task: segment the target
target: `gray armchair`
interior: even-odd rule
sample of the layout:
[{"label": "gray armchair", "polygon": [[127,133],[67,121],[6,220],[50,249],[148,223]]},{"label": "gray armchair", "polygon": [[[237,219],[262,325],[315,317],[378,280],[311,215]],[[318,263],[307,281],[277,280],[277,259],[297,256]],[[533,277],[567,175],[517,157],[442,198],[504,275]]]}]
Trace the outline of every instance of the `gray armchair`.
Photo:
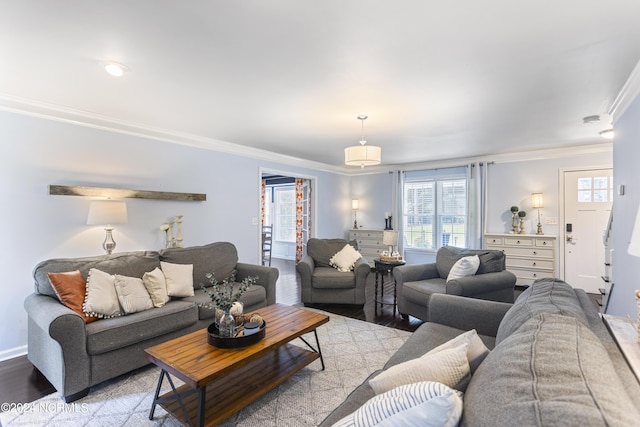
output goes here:
[{"label": "gray armchair", "polygon": [[350,304],[365,305],[365,288],[367,277],[372,270],[364,257],[360,258],[351,272],[341,272],[330,266],[329,261],[331,257],[342,249],[345,245],[350,243],[357,249],[355,242],[349,242],[343,239],[322,239],[310,238],[307,243],[307,254],[295,265],[301,279],[301,300],[304,304],[327,303]]},{"label": "gray armchair", "polygon": [[[514,290],[517,276],[505,269],[505,255],[502,251],[494,250],[481,250],[463,249],[447,246],[439,249],[436,255],[436,262],[431,264],[397,266],[393,271],[397,289],[397,302],[399,311],[404,318],[411,315],[427,322],[427,309],[431,295],[439,293],[456,295],[494,301],[512,303],[514,299]],[[478,255],[480,260],[480,265],[476,275],[464,277],[446,282],[449,272],[457,260],[463,257]]]}]

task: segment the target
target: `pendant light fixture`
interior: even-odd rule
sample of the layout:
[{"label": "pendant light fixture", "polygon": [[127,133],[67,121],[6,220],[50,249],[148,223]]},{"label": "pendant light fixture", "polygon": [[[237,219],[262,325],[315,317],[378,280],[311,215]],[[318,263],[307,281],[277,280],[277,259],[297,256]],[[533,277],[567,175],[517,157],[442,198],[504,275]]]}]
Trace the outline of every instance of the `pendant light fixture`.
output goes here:
[{"label": "pendant light fixture", "polygon": [[360,145],[352,146],[345,148],[345,164],[349,166],[359,166],[363,168],[367,166],[377,165],[381,163],[381,148],[377,146],[365,145],[367,141],[364,138],[364,121],[369,117],[365,115],[362,115],[357,117],[362,122],[362,131],[361,140],[359,141]]}]

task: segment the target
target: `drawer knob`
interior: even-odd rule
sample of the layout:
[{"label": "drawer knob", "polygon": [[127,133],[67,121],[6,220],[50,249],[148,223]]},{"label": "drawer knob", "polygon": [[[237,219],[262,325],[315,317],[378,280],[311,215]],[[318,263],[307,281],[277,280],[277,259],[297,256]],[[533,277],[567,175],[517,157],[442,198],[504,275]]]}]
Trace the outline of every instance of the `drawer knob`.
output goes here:
[{"label": "drawer knob", "polygon": [[543,245],[546,245],[548,243],[545,241],[543,241]]},{"label": "drawer knob", "polygon": [[537,252],[535,251],[533,251],[533,255],[537,255]]},{"label": "drawer knob", "polygon": [[537,274],[535,273],[533,273],[533,277],[536,278],[537,276]]},{"label": "drawer knob", "polygon": [[536,266],[536,263],[534,261],[532,265],[535,266]]},{"label": "drawer knob", "polygon": [[515,243],[520,244],[520,241],[519,240]]}]

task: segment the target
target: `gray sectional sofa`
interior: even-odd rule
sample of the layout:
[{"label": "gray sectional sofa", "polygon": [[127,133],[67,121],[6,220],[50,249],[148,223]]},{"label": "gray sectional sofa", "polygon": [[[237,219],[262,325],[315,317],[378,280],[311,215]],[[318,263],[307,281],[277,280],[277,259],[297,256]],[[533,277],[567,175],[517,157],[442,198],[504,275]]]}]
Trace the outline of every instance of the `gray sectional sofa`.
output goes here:
[{"label": "gray sectional sofa", "polygon": [[[258,276],[258,281],[241,297],[246,313],[275,303],[278,269],[239,262],[236,247],[230,242],[217,242],[203,246],[157,251],[126,252],[94,257],[66,259],[53,259],[41,262],[34,268],[35,291],[25,299],[24,306],[28,314],[28,359],[53,385],[67,402],[86,396],[91,386],[148,364],[143,352],[148,347],[208,326],[213,321],[213,310],[197,306],[194,302],[210,302],[207,296],[200,288],[200,284],[210,284],[204,275],[212,271],[220,282],[234,270],[238,271],[236,280],[240,281],[247,276]],[[46,272],[63,272],[79,270],[86,280],[89,269],[95,268],[108,273],[139,278],[158,267],[161,261],[176,264],[193,264],[194,297],[173,298],[163,306],[118,317],[102,319],[86,324],[81,317],[58,300]]]},{"label": "gray sectional sofa", "polygon": [[[464,392],[461,426],[625,426],[638,425],[640,418],[640,385],[606,328],[586,293],[559,280],[541,279],[523,292],[513,304],[475,299],[436,293],[430,297],[428,318],[390,359],[384,369],[421,356],[430,350],[464,332],[474,328],[491,352],[477,368]],[[367,379],[337,408],[322,422],[321,427],[330,426],[362,405],[375,395]]]}]

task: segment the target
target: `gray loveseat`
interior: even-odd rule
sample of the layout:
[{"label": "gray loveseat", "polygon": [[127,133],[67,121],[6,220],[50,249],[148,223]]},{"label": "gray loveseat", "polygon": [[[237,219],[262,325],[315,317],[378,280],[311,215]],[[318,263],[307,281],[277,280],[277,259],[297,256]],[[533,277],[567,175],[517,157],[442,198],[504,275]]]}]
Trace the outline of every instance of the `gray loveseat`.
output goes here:
[{"label": "gray loveseat", "polygon": [[352,271],[348,272],[340,272],[329,264],[330,259],[347,244],[351,244],[357,250],[357,243],[341,239],[324,239],[310,238],[307,244],[307,254],[295,265],[301,279],[301,301],[305,304],[328,303],[364,305],[365,301],[365,291],[367,276],[371,273],[371,268],[364,256],[357,260]]},{"label": "gray loveseat", "polygon": [[[509,271],[505,270],[505,255],[502,251],[494,250],[485,250],[464,249],[448,246],[439,249],[436,255],[436,262],[431,264],[407,265],[397,267],[392,271],[396,282],[398,311],[406,318],[409,314],[426,322],[428,315],[429,298],[434,294],[443,293],[502,302],[514,302],[514,290],[517,278],[514,274]],[[447,282],[446,280],[452,267],[461,257],[479,255],[480,265],[475,275],[464,277]]]},{"label": "gray loveseat", "polygon": [[[73,259],[53,259],[41,262],[34,268],[35,292],[26,298],[24,306],[28,314],[28,359],[53,385],[67,402],[86,396],[91,386],[148,364],[143,352],[148,347],[208,326],[213,321],[213,310],[196,306],[194,302],[209,302],[208,296],[200,289],[200,284],[210,284],[204,275],[212,271],[220,282],[236,269],[238,282],[248,276],[258,276],[258,281],[241,297],[246,313],[275,303],[276,283],[279,273],[277,269],[238,262],[237,249],[230,242],[218,242],[203,246],[157,251],[142,251]],[[95,268],[108,273],[140,278],[160,265],[160,261],[176,264],[193,264],[194,297],[173,298],[164,306],[113,318],[102,319],[86,324],[81,317],[58,300],[46,273],[79,270],[86,280],[89,268]]]},{"label": "gray loveseat", "polygon": [[[491,351],[474,373],[464,393],[461,426],[625,426],[638,425],[640,402],[640,384],[630,369],[586,293],[558,280],[541,279],[522,293],[514,304],[503,303],[435,293],[429,301],[429,317],[388,361],[383,369],[421,356],[430,350],[464,332],[475,328],[484,343]],[[375,395],[367,380],[348,396],[346,400],[322,422],[321,427],[327,427],[354,411]]]}]

